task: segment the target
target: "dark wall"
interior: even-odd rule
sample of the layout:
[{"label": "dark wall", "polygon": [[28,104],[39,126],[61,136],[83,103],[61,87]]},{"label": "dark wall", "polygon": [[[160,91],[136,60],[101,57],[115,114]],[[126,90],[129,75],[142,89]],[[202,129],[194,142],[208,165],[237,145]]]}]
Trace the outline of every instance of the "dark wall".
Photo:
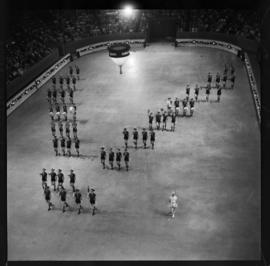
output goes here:
[{"label": "dark wall", "polygon": [[159,19],[157,20],[151,20],[149,24],[149,39],[150,43],[152,41],[161,40],[169,37],[170,38],[175,38],[176,36],[176,30],[177,25],[176,20],[172,19]]},{"label": "dark wall", "polygon": [[21,90],[30,83],[38,76],[43,73],[43,72],[54,64],[59,58],[58,50],[56,48],[53,52],[39,62],[33,66],[23,74],[23,76],[17,78],[10,83],[7,87],[7,93],[6,95],[8,100]]}]

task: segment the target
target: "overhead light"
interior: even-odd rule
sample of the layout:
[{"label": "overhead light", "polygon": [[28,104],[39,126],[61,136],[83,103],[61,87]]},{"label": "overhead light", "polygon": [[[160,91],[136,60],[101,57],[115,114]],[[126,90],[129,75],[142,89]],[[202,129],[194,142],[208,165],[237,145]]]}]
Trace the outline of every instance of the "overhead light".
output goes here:
[{"label": "overhead light", "polygon": [[130,17],[132,15],[133,11],[133,7],[129,5],[128,5],[124,7],[123,12],[123,13],[126,17]]}]

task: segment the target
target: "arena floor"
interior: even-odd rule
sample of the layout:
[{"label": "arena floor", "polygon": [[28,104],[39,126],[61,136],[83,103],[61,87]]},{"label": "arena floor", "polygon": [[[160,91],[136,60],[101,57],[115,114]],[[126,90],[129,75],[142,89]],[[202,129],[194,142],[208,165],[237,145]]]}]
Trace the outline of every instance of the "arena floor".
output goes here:
[{"label": "arena floor", "polygon": [[[81,57],[75,62],[81,67],[81,78],[74,98],[78,106],[78,135],[81,141],[82,158],[73,158],[56,157],[53,150],[46,92],[50,83],[46,84],[13,113],[7,119],[8,260],[239,260],[260,259],[260,133],[246,72],[240,60],[227,52],[206,48],[177,48],[167,43],[155,43],[146,48],[133,51],[121,75],[105,51]],[[216,95],[210,95],[211,103],[201,102],[195,105],[194,118],[177,118],[176,132],[156,131],[156,150],[130,149],[130,172],[102,169],[99,158],[100,147],[123,147],[122,131],[125,126],[130,130],[135,126],[141,128],[148,125],[147,109],[154,111],[164,106],[167,97],[184,96],[187,82],[193,88],[196,83],[204,85],[208,72],[223,71],[224,61],[236,65],[236,89],[224,91],[220,103],[215,102]],[[68,199],[73,209],[62,214],[59,197],[53,193],[52,200],[57,209],[48,212],[41,185],[40,171],[44,167],[48,170],[62,168],[65,175]],[[96,189],[98,213],[93,217],[86,208],[78,215],[72,198],[67,175],[72,167],[77,175],[77,185],[83,192],[83,206],[88,207],[89,203],[85,197],[88,185]],[[168,198],[173,190],[177,191],[179,203],[175,219],[169,219]],[[69,70],[67,65],[60,73],[66,74]]]}]

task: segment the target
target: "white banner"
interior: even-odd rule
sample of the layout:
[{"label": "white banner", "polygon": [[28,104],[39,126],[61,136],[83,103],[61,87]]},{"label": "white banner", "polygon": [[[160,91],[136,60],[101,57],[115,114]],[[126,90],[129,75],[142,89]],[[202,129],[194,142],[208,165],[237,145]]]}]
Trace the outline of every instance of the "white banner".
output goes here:
[{"label": "white banner", "polygon": [[212,40],[202,39],[176,39],[177,45],[184,46],[195,47],[193,46],[199,47],[208,47],[220,49],[236,54],[238,53],[238,51],[242,50],[241,48],[235,45],[221,41]]},{"label": "white banner", "polygon": [[62,58],[51,67],[32,82],[25,88],[7,102],[7,116],[8,116],[19,106],[42,86],[54,75],[67,64],[70,62],[70,54],[67,54],[66,56]]},{"label": "white banner", "polygon": [[79,52],[80,56],[82,56],[91,53],[107,49],[107,48],[110,44],[122,42],[126,42],[130,44],[131,46],[133,45],[140,44],[144,44],[145,42],[145,40],[143,39],[133,39],[131,40],[127,39],[125,40],[118,40],[102,42],[89,45],[86,46],[75,50],[77,51],[75,52]]}]

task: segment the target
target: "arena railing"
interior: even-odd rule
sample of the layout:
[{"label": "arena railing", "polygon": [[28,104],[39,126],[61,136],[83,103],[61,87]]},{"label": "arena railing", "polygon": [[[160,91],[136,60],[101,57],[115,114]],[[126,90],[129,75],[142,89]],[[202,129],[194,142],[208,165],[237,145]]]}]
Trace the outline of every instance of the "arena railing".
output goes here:
[{"label": "arena railing", "polygon": [[240,47],[247,52],[257,53],[259,47],[259,43],[257,41],[251,40],[241,37],[234,35],[219,33],[199,32],[181,32],[177,33],[176,39],[190,39],[197,38],[195,39],[213,40],[226,42],[237,46]]}]

